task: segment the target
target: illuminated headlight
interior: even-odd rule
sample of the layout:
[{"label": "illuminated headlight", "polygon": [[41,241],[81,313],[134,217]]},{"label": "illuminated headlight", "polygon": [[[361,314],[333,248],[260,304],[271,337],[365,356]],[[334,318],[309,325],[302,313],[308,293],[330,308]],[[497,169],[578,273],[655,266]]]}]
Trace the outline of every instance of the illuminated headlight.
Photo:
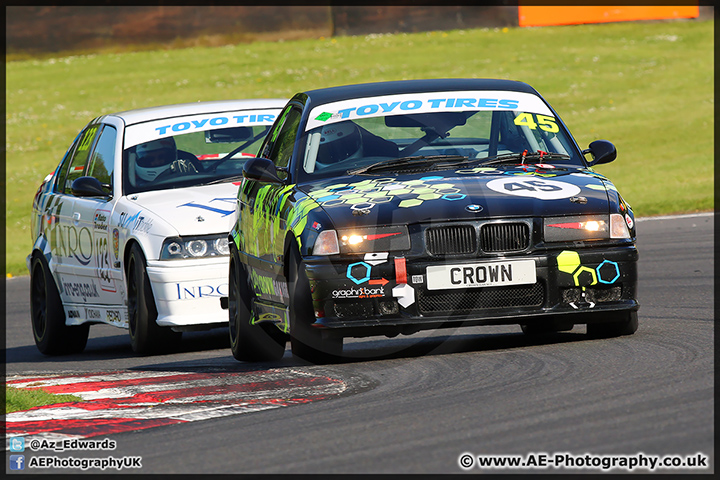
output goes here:
[{"label": "illuminated headlight", "polygon": [[223,256],[229,255],[229,245],[226,233],[221,235],[217,235],[197,237],[181,237],[167,238],[163,244],[160,256],[160,260],[166,260],[196,258]]},{"label": "illuminated headlight", "polygon": [[544,238],[546,242],[583,241],[592,240],[615,239],[630,238],[629,232],[622,216],[618,214],[613,214],[609,216],[605,215],[587,216],[555,217],[544,219]]},{"label": "illuminated headlight", "polygon": [[403,225],[401,226],[392,226],[372,227],[345,229],[339,229],[337,233],[339,241],[341,253],[365,253],[409,250],[411,245],[410,238],[407,227]]},{"label": "illuminated headlight", "polygon": [[327,230],[320,233],[315,242],[313,250],[313,255],[328,255],[342,253],[364,253],[406,250],[410,249],[410,238],[406,226],[385,226],[383,227],[370,227],[349,229]]}]

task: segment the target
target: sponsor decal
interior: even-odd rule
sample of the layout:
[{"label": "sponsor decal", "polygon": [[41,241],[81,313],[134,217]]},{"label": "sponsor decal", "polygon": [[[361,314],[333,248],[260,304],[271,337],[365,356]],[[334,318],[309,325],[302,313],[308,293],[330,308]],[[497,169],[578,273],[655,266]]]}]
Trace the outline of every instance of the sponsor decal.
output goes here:
[{"label": "sponsor decal", "polygon": [[87,298],[95,298],[100,296],[96,285],[92,283],[70,282],[62,282],[63,289],[66,294],[70,296],[83,298],[84,301]]},{"label": "sponsor decal", "polygon": [[383,286],[377,287],[360,287],[354,288],[333,290],[332,295],[334,299],[360,298],[376,298],[385,296],[385,290]]},{"label": "sponsor decal", "polygon": [[52,250],[58,257],[73,258],[80,264],[84,266],[89,265],[93,258],[93,235],[90,229],[87,227],[78,228],[71,225],[66,225],[54,222],[53,226],[46,229],[46,234]]},{"label": "sponsor decal", "polygon": [[110,258],[110,254],[108,246],[108,239],[106,235],[97,235],[95,239],[96,265],[97,265],[96,272],[97,278],[99,279],[101,290],[114,293],[116,290],[115,280],[112,278],[111,273],[112,263]]},{"label": "sponsor decal", "polygon": [[271,295],[280,296],[284,298],[289,298],[289,293],[286,281],[279,281],[273,278],[260,275],[254,270],[251,270],[250,273],[252,282],[255,288],[263,295]]},{"label": "sponsor decal", "polygon": [[152,218],[139,217],[132,230],[142,233],[146,233],[152,228],[153,222]]},{"label": "sponsor decal", "polygon": [[72,319],[76,318],[80,318],[80,313],[79,311],[74,309],[67,310],[68,318]]},{"label": "sponsor decal", "polygon": [[102,315],[101,314],[100,310],[96,309],[89,308],[85,308],[85,311],[86,319],[91,320],[101,320]]},{"label": "sponsor decal", "polygon": [[629,214],[625,214],[625,219],[629,229],[632,229],[634,225],[634,222],[632,218]]},{"label": "sponsor decal", "polygon": [[207,114],[192,115],[174,118],[170,121],[163,119],[130,126],[125,131],[125,146],[128,148],[142,143],[160,138],[182,134],[224,128],[240,126],[272,125],[280,109],[266,109],[262,110],[241,111]]},{"label": "sponsor decal", "polygon": [[552,128],[551,124],[556,126],[552,113],[547,106],[538,96],[522,92],[500,91],[454,91],[450,92],[434,92],[379,96],[347,100],[317,106],[310,112],[306,130],[311,130],[319,126],[347,120],[355,120],[361,118],[398,115],[416,113],[493,110],[517,110],[544,115],[543,121],[538,123],[547,128]]},{"label": "sponsor decal", "polygon": [[110,212],[106,210],[96,210],[94,218],[94,229],[97,231],[102,231],[107,232],[108,228],[108,219],[110,215]]},{"label": "sponsor decal", "polygon": [[121,324],[123,323],[121,313],[119,310],[107,310],[106,313],[106,321],[113,324]]},{"label": "sponsor decal", "polygon": [[127,212],[121,212],[118,224],[122,228],[143,233],[147,233],[151,228],[153,224],[153,219],[141,215],[142,210],[134,214],[131,214]]},{"label": "sponsor decal", "polygon": [[116,227],[113,230],[113,252],[115,260],[119,260],[119,231]]},{"label": "sponsor decal", "polygon": [[137,222],[140,217],[140,213],[143,211],[139,211],[133,215],[127,212],[121,212],[118,224],[120,228],[128,229],[132,229],[133,225]]},{"label": "sponsor decal", "polygon": [[213,286],[214,285],[191,285],[176,283],[177,300],[191,300],[209,297],[219,297],[228,296],[228,284],[226,283]]}]

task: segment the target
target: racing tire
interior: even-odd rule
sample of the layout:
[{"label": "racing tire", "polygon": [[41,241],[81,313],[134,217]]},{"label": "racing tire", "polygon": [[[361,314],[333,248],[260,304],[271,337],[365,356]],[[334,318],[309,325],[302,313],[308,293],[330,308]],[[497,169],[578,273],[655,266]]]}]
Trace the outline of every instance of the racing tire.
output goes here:
[{"label": "racing tire", "polygon": [[162,327],[156,324],[157,311],[149,279],[147,274],[145,258],[139,245],[135,243],[131,246],[127,263],[128,323],[128,327],[132,350],[139,354],[149,354],[167,351],[176,346],[181,337],[181,332],[174,332],[168,327]]},{"label": "racing tire", "polygon": [[291,248],[288,257],[288,284],[290,288],[289,316],[291,349],[293,355],[306,361],[317,364],[330,363],[342,359],[343,337],[336,337],[322,338],[321,331],[312,326],[315,321],[311,290],[304,263],[296,246]]},{"label": "racing tire", "polygon": [[252,324],[252,300],[254,293],[250,287],[247,270],[238,257],[237,250],[233,248],[230,261],[229,274],[228,308],[229,316],[229,332],[232,355],[236,360],[249,362],[266,361],[275,361],[281,359],[284,354],[287,340],[286,335],[274,325],[268,323]]},{"label": "racing tire", "polygon": [[587,334],[593,338],[607,338],[634,334],[637,330],[639,325],[637,311],[628,311],[613,315],[619,315],[623,319],[600,323],[591,323],[587,324]]},{"label": "racing tire", "polygon": [[89,333],[89,324],[70,326],[66,325],[66,318],[59,292],[45,258],[41,255],[34,255],[31,262],[31,290],[30,294],[31,320],[34,339],[38,350],[44,355],[61,355],[82,352],[86,345]]}]

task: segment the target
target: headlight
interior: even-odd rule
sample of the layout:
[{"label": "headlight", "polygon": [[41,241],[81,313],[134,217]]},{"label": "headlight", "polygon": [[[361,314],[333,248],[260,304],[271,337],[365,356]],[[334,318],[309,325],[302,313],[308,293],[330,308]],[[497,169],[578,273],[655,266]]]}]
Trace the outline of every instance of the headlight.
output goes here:
[{"label": "headlight", "polygon": [[229,255],[229,246],[227,234],[192,237],[177,237],[165,239],[161,250],[160,259],[165,260],[197,258],[219,256],[225,256]]},{"label": "headlight", "polygon": [[582,241],[612,239],[618,239],[631,238],[626,223],[622,216],[618,214],[610,215],[579,216],[563,217],[553,217],[544,219],[544,238],[546,242]]},{"label": "headlight", "polygon": [[393,227],[379,227],[345,228],[334,230],[325,230],[318,235],[313,248],[313,255],[331,255],[339,253],[359,253],[386,252],[410,249],[410,236],[405,225]]},{"label": "headlight", "polygon": [[381,227],[370,227],[330,230],[322,231],[316,240],[313,250],[313,255],[325,255],[341,253],[364,253],[406,250],[410,249],[410,237],[406,226],[385,226]]},{"label": "headlight", "polygon": [[340,252],[336,230],[325,230],[320,233],[317,238],[314,245],[313,250],[313,255],[328,255],[337,254]]}]

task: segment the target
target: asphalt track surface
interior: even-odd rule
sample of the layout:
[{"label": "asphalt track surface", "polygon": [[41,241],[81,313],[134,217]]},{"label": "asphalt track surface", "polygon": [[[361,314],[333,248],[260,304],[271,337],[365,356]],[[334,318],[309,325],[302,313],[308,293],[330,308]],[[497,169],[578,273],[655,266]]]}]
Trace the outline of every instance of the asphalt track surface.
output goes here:
[{"label": "asphalt track surface", "polygon": [[[112,435],[118,447],[111,452],[67,452],[54,455],[79,457],[142,456],[142,473],[464,473],[458,462],[461,455],[511,455],[548,454],[644,456],[708,456],[708,468],[697,470],[656,469],[656,473],[713,473],[715,456],[714,427],[714,226],[712,214],[648,219],[638,221],[640,327],[635,335],[610,339],[588,340],[584,326],[531,341],[515,326],[473,327],[389,338],[346,339],[346,350],[353,359],[341,364],[314,366],[293,358],[288,349],[282,361],[264,364],[245,364],[232,359],[225,330],[185,335],[181,352],[145,357],[132,355],[126,332],[109,326],[92,326],[87,349],[80,355],[52,358],[42,356],[35,348],[29,324],[29,277],[20,277],[7,280],[6,371],[8,378],[19,375],[121,371],[140,372],[245,373],[263,376],[266,370],[326,375],[343,381],[347,388],[342,394],[310,403]],[[501,471],[505,473],[561,473],[550,467]],[[602,473],[601,468],[570,469],[562,473]],[[474,466],[469,471],[475,473],[499,472]],[[73,473],[61,469],[42,472]],[[639,467],[634,473],[649,473]]]}]

